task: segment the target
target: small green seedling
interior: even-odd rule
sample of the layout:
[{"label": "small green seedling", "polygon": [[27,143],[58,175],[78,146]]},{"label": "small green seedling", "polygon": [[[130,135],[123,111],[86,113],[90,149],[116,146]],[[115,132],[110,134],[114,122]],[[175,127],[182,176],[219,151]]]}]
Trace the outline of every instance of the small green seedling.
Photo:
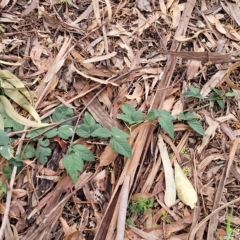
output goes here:
[{"label": "small green seedling", "polygon": [[167,212],[164,211],[161,216],[161,220],[166,223],[169,224],[171,223],[171,221],[167,216]]},{"label": "small green seedling", "polygon": [[126,222],[129,224],[134,225],[133,216],[134,215],[140,216],[147,212],[149,208],[150,209],[153,208],[154,204],[154,198],[139,198],[136,200],[131,200],[129,204],[127,212],[127,217],[128,215]]}]

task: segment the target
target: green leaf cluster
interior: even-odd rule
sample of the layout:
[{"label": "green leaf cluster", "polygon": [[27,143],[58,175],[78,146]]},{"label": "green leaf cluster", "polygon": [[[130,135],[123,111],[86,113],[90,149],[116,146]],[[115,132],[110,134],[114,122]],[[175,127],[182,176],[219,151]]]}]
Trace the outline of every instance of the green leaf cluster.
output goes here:
[{"label": "green leaf cluster", "polygon": [[76,183],[78,179],[78,171],[82,172],[84,167],[84,161],[93,161],[95,160],[93,155],[91,151],[84,146],[79,144],[74,144],[69,146],[67,154],[64,156],[63,161],[63,165],[67,172],[70,176],[72,179],[74,183]]},{"label": "green leaf cluster", "polygon": [[113,127],[109,130],[105,128],[103,128],[100,124],[96,123],[95,119],[92,117],[90,113],[86,112],[83,119],[83,123],[77,127],[76,134],[81,137],[86,138],[92,137],[105,138],[110,138],[110,142],[109,143],[111,147],[112,147],[114,151],[124,156],[131,158],[132,156],[131,147],[128,141],[126,140],[131,136],[128,134],[116,127]]},{"label": "green leaf cluster", "polygon": [[153,109],[147,114],[146,119],[146,120],[150,120],[149,121],[157,119],[159,124],[169,135],[169,136],[173,138],[174,136],[174,127],[173,122],[174,118],[173,117],[168,111],[164,110],[159,110]]},{"label": "green leaf cluster", "polygon": [[121,107],[123,113],[117,115],[117,118],[122,120],[130,125],[137,124],[143,121],[143,115],[142,111],[136,109],[130,105],[126,103],[123,103]]},{"label": "green leaf cluster", "polygon": [[200,122],[196,120],[196,119],[200,118],[198,116],[190,112],[185,112],[187,113],[181,113],[178,115],[178,119],[181,120],[186,121],[189,126],[198,133],[203,136],[205,135],[204,129],[203,128]]}]

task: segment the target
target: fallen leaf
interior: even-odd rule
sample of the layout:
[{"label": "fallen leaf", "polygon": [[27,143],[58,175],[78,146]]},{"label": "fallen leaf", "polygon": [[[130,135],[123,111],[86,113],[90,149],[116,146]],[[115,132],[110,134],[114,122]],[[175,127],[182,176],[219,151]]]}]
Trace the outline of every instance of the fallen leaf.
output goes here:
[{"label": "fallen leaf", "polygon": [[175,182],[177,191],[177,195],[180,200],[185,204],[189,206],[193,209],[198,199],[197,196],[197,194],[191,183],[188,179],[184,174],[181,168],[176,160],[174,161],[175,175]]},{"label": "fallen leaf", "polygon": [[166,145],[163,140],[162,136],[159,133],[158,138],[158,145],[159,149],[163,164],[165,179],[165,183],[166,187],[165,191],[164,200],[165,204],[169,207],[173,205],[175,203],[176,199],[176,188],[174,180],[173,171],[171,163],[169,158],[169,154],[168,154]]}]

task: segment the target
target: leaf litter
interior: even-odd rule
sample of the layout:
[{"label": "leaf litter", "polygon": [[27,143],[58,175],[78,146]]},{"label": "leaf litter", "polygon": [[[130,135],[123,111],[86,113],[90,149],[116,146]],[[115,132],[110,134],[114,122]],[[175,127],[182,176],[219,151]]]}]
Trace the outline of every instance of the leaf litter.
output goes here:
[{"label": "leaf litter", "polygon": [[[1,1],[0,26],[1,41],[0,46],[1,109],[0,128],[5,131],[0,138],[1,168],[0,182],[2,225],[0,231],[0,240],[5,235],[15,239],[194,239],[229,239],[229,231],[233,240],[239,238],[239,183],[240,179],[238,159],[239,149],[239,105],[238,101],[239,49],[239,3],[232,1],[123,1],[70,1],[61,0],[48,2]],[[67,123],[62,122],[61,114],[57,121],[53,121],[52,114],[59,105],[74,111]],[[87,110],[95,120],[93,125],[82,127],[89,138],[74,134],[79,132],[78,125],[82,123]],[[29,137],[33,127],[44,127],[55,128],[48,134],[36,129],[38,142]],[[130,210],[132,198],[137,207],[143,206],[144,212],[132,214]],[[83,152],[77,152],[82,160],[78,159],[70,146],[82,146]],[[116,152],[121,147],[124,151],[129,148],[124,157]],[[146,120],[146,115],[152,113],[159,114],[151,119]],[[153,206],[144,205],[148,199],[153,199]],[[67,174],[74,172],[75,184]],[[169,187],[173,197],[168,201]],[[122,140],[120,130],[127,135]],[[27,119],[29,113],[35,120]],[[109,146],[114,141],[115,150]],[[234,210],[229,218],[229,208]],[[44,161],[33,157],[41,156]],[[72,163],[66,165],[66,159]],[[106,140],[113,134],[113,139]],[[17,123],[23,124],[20,129]]]}]

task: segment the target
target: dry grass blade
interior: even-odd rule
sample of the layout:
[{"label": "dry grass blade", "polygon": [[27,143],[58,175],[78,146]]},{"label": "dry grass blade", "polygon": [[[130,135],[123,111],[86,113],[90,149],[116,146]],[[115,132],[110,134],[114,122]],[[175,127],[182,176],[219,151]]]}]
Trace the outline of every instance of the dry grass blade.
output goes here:
[{"label": "dry grass blade", "polygon": [[159,149],[163,164],[165,180],[165,186],[166,184],[164,199],[165,204],[169,207],[173,205],[175,205],[174,204],[176,200],[176,187],[174,179],[172,166],[170,161],[169,156],[166,145],[163,141],[163,139],[160,134],[158,137],[158,145]]}]

